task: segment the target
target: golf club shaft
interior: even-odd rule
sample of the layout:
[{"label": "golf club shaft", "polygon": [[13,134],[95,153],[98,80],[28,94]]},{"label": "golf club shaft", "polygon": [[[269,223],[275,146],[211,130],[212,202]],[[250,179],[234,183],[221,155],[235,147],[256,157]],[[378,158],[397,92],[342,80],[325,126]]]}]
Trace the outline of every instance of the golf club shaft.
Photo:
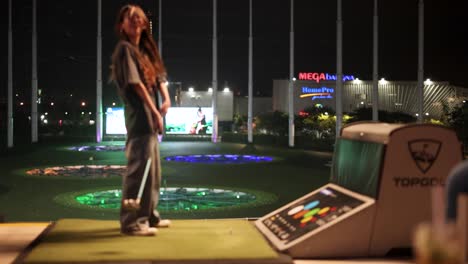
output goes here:
[{"label": "golf club shaft", "polygon": [[143,193],[147,178],[151,164],[151,158],[148,158],[144,173],[142,181],[140,185],[140,187],[137,198],[138,200],[142,200],[141,199]]}]

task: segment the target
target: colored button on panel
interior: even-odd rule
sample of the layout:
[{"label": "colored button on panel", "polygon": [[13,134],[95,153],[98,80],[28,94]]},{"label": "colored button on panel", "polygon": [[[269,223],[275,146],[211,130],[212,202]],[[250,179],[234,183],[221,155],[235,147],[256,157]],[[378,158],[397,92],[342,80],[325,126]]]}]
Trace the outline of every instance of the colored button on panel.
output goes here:
[{"label": "colored button on panel", "polygon": [[304,206],[304,210],[308,210],[313,208],[317,206],[318,204],[319,206],[319,201],[315,200],[316,201],[311,202],[308,204]]},{"label": "colored button on panel", "polygon": [[304,218],[311,217],[318,213],[320,210],[320,208],[315,208],[317,209],[314,209],[310,211],[305,214],[304,213]]}]

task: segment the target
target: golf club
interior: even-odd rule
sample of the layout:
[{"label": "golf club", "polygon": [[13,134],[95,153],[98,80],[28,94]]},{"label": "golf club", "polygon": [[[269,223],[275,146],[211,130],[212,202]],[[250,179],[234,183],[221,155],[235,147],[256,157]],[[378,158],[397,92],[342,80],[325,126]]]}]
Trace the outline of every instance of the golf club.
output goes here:
[{"label": "golf club", "polygon": [[123,208],[127,209],[128,210],[138,210],[140,209],[140,205],[141,199],[144,189],[151,164],[151,158],[148,158],[143,176],[142,182],[141,182],[138,194],[136,199],[124,199],[122,204]]}]

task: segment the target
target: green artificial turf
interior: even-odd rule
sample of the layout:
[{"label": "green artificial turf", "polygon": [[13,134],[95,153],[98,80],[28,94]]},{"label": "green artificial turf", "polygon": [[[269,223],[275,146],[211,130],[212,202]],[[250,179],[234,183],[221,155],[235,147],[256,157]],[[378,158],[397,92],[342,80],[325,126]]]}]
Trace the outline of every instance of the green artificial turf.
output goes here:
[{"label": "green artificial turf", "polygon": [[[161,212],[164,217],[175,219],[203,219],[260,217],[328,183],[331,169],[325,165],[331,161],[331,153],[325,153],[286,148],[228,143],[194,142],[162,142],[160,147],[162,162],[162,186],[208,187],[217,186],[231,190],[250,190],[261,193],[268,193],[274,195],[276,199],[266,199],[264,203],[240,207],[230,207],[214,210],[200,210],[183,212],[170,211]],[[101,165],[105,164],[126,165],[126,160],[124,151],[106,152],[92,151],[82,152],[68,150],[68,147],[96,144],[91,142],[66,142],[54,143],[42,142],[23,148],[17,147],[0,156],[0,215],[4,215],[7,222],[26,221],[54,221],[65,218],[80,218],[110,220],[118,219],[118,210],[81,208],[60,202],[59,198],[71,193],[82,193],[92,189],[119,188],[122,183],[121,177],[113,177],[92,179],[75,177],[47,176],[26,176],[26,169],[76,165]],[[274,161],[242,164],[202,164],[164,161],[164,157],[176,155],[189,155],[191,154],[248,154],[274,157]],[[102,144],[114,144],[114,142],[103,142]]]},{"label": "green artificial turf", "polygon": [[278,257],[277,253],[271,248],[263,237],[249,221],[236,219],[210,220],[175,220],[170,228],[159,228],[159,233],[153,237],[145,237],[125,236],[120,234],[119,221],[78,219],[62,219],[57,221],[51,231],[47,233],[25,259],[25,263],[48,263],[113,261],[164,260],[219,260],[242,259],[273,259]]}]

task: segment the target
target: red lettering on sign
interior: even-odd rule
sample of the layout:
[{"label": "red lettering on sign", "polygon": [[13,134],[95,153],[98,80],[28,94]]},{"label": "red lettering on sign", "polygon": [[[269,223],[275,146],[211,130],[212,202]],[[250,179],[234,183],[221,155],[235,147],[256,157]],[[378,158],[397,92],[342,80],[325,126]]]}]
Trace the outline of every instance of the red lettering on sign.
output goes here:
[{"label": "red lettering on sign", "polygon": [[299,79],[302,80],[308,80],[308,73],[299,73]]},{"label": "red lettering on sign", "polygon": [[299,80],[313,80],[317,82],[318,83],[322,80],[326,80],[326,76],[325,73],[311,72],[307,73],[301,72],[299,74]]}]

